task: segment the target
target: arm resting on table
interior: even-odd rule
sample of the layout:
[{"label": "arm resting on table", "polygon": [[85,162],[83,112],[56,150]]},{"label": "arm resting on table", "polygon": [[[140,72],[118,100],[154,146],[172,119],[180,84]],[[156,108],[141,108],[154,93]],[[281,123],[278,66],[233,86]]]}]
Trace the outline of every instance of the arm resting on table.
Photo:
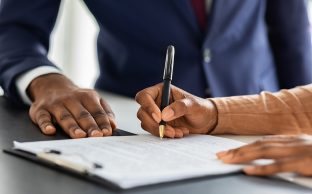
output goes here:
[{"label": "arm resting on table", "polygon": [[312,84],[309,85],[303,86],[288,90],[282,90],[276,93],[263,92],[259,95],[243,96],[230,97],[210,99],[216,104],[218,111],[218,123],[215,129],[210,134],[237,134],[256,135],[275,134],[294,135],[304,133],[312,135]]}]

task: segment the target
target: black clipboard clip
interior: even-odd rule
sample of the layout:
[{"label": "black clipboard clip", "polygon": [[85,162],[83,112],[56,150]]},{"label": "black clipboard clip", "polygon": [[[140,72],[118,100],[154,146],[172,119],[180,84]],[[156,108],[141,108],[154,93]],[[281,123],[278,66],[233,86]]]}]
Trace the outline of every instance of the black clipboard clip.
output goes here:
[{"label": "black clipboard clip", "polygon": [[[59,166],[84,174],[90,174],[94,169],[103,168],[103,166],[99,164],[94,163],[90,161],[83,156],[79,154],[73,153],[70,154],[66,153],[66,154],[61,152],[61,151],[50,149],[44,149],[43,151],[36,154],[37,157],[41,159]],[[85,163],[86,161],[87,166],[82,166],[72,162],[67,161],[59,157],[59,155],[72,156],[77,156],[81,158]]]}]

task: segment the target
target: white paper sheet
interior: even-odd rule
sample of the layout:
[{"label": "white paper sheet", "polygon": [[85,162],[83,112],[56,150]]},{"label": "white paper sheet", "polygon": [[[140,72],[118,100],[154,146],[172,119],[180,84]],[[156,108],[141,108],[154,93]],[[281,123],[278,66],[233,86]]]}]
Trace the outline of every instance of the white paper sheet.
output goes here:
[{"label": "white paper sheet", "polygon": [[[14,142],[15,148],[34,153],[42,152],[45,149],[52,149],[59,150],[63,153],[73,154],[78,153],[93,162],[103,165],[105,168],[93,170],[93,174],[109,181],[123,188],[130,188],[138,186],[197,177],[209,175],[213,175],[229,173],[241,170],[244,165],[232,165],[224,164],[214,155],[218,152],[242,146],[244,143],[223,138],[206,135],[189,135],[181,139],[171,139],[167,138],[161,139],[152,135],[139,135],[137,136],[118,136],[95,138],[91,138],[50,141],[32,142],[28,142],[24,143]],[[76,157],[60,156],[78,163],[84,163]]]}]

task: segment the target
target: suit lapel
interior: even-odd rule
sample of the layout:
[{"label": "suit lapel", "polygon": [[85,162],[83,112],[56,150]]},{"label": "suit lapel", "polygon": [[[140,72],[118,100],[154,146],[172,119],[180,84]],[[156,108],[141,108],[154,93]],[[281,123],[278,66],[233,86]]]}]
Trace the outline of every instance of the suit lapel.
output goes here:
[{"label": "suit lapel", "polygon": [[189,0],[171,0],[176,8],[180,15],[187,23],[193,30],[198,36],[202,36],[202,34],[200,30],[199,25],[198,25],[196,17]]}]

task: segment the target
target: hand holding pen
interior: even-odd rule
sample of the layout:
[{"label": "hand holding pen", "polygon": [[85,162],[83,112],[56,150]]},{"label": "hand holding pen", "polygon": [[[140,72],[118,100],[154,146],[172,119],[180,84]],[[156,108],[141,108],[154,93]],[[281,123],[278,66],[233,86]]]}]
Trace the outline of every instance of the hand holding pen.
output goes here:
[{"label": "hand holding pen", "polygon": [[[215,127],[217,123],[217,110],[213,102],[208,99],[199,98],[180,89],[172,85],[163,87],[165,83],[161,83],[145,89],[139,92],[136,96],[136,100],[141,106],[138,111],[137,115],[141,123],[143,129],[157,136],[161,136],[159,126],[164,124],[162,120],[166,123],[163,136],[173,138],[181,138],[189,133],[204,134],[211,132]],[[165,105],[170,99],[170,104],[161,110],[161,107]],[[163,96],[166,97],[166,102],[162,100]],[[164,95],[163,90],[166,94]]]}]

